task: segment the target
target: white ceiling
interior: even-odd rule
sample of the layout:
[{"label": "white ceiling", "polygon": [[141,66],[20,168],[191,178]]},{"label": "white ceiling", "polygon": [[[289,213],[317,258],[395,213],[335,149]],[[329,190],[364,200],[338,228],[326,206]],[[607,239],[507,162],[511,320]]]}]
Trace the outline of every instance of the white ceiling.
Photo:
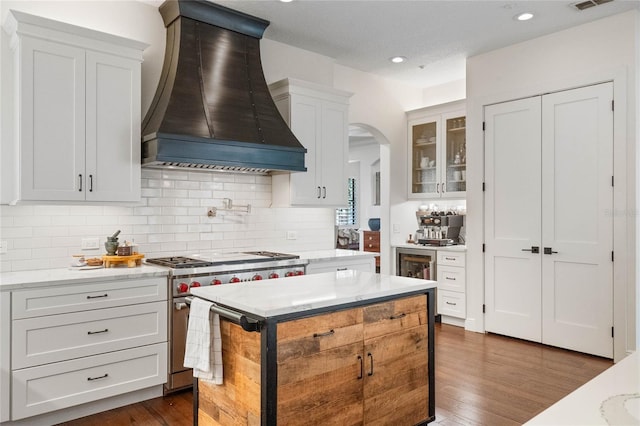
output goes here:
[{"label": "white ceiling", "polygon": [[[264,34],[266,38],[335,58],[336,63],[422,87],[427,87],[465,78],[465,58],[632,9],[640,9],[640,0],[618,0],[580,11],[571,5],[578,1],[551,0],[505,1],[483,0],[462,1],[452,0],[396,0],[392,1],[374,0],[341,1],[335,0],[293,0],[290,4],[274,0],[221,0],[216,3],[271,21]],[[514,16],[524,11],[531,11],[536,15],[534,19],[524,22],[515,21]],[[406,56],[409,61],[398,65],[390,63],[388,59],[396,55]]]}]

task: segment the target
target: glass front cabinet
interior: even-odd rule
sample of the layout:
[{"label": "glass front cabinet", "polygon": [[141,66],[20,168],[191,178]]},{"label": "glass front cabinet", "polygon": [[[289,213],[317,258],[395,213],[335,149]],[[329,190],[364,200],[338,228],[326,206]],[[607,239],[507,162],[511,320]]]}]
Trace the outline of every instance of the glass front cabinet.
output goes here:
[{"label": "glass front cabinet", "polygon": [[408,112],[409,157],[408,162],[409,198],[464,198],[466,190],[466,120],[464,108],[464,100],[440,106],[425,108]]}]

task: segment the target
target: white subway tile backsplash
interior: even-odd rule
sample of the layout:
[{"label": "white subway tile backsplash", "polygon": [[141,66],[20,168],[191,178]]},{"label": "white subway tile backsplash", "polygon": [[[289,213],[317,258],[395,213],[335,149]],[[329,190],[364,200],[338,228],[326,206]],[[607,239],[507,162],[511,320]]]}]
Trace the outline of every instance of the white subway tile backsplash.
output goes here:
[{"label": "white subway tile backsplash", "polygon": [[[0,271],[11,271],[68,267],[71,254],[81,253],[97,257],[104,253],[103,244],[107,236],[120,229],[120,241],[134,241],[146,257],[195,254],[205,252],[229,252],[262,249],[286,251],[295,251],[333,248],[334,210],[317,208],[271,208],[271,177],[251,174],[201,172],[178,170],[159,170],[142,168],[142,202],[130,206],[36,205],[0,206],[0,238],[7,241],[8,252],[0,256]],[[251,204],[251,213],[218,210],[217,217],[207,217],[208,207],[223,208],[225,198],[231,199],[236,206]],[[82,239],[90,237],[99,238],[100,249],[80,251]],[[298,240],[286,240],[286,233],[290,230],[298,232]]]}]

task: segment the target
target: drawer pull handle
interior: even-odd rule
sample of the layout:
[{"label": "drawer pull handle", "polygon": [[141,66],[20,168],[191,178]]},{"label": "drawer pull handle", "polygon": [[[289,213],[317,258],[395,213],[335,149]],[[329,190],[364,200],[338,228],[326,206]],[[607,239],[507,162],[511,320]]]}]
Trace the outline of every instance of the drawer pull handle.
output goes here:
[{"label": "drawer pull handle", "polygon": [[359,355],[358,354],[358,358],[360,365],[360,369],[359,374],[357,378],[358,379],[362,379],[363,377],[363,367],[364,369],[363,362],[363,357]]},{"label": "drawer pull handle", "polygon": [[103,329],[105,330],[95,331],[88,331],[87,334],[90,335],[105,333],[109,331],[108,329]]},{"label": "drawer pull handle", "polygon": [[399,314],[390,316],[389,320],[393,320],[402,318],[406,316],[406,312],[405,314],[404,312]]},{"label": "drawer pull handle", "polygon": [[340,271],[345,271],[349,269],[346,267],[342,268],[338,268],[335,270]]},{"label": "drawer pull handle", "polygon": [[370,370],[368,374],[368,376],[372,376],[374,373],[374,366],[373,357],[371,353],[368,353],[367,355],[370,359]]},{"label": "drawer pull handle", "polygon": [[314,333],[313,336],[314,338],[323,337],[329,336],[334,334],[335,332],[332,328],[330,331],[323,333]]},{"label": "drawer pull handle", "polygon": [[446,280],[450,280],[454,281],[457,279],[453,277],[447,277],[449,276],[445,277]]},{"label": "drawer pull handle", "polygon": [[456,259],[457,258],[446,257],[445,255],[445,259],[451,261],[455,261]]},{"label": "drawer pull handle", "polygon": [[104,295],[91,296],[87,296],[87,299],[92,299],[108,297],[108,294],[102,294]]},{"label": "drawer pull handle", "polygon": [[103,376],[95,377],[88,377],[87,379],[88,381],[92,381],[101,379],[109,377],[108,376],[108,375],[106,372]]},{"label": "drawer pull handle", "polygon": [[448,302],[447,300],[446,304],[456,306],[457,304],[456,303]]}]

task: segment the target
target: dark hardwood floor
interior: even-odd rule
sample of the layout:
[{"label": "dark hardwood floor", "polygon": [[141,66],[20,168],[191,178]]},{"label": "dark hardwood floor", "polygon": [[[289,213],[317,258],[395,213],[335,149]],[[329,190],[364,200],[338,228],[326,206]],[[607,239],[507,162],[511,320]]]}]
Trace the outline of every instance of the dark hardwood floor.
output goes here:
[{"label": "dark hardwood floor", "polygon": [[[478,425],[505,426],[522,424],[612,365],[610,360],[550,347],[503,336],[466,332],[461,328],[437,323],[436,328],[436,424],[443,426]],[[148,426],[164,425],[173,426],[192,425],[192,401],[191,392],[183,392],[112,410],[66,423],[65,426],[99,426],[141,425]]]}]

